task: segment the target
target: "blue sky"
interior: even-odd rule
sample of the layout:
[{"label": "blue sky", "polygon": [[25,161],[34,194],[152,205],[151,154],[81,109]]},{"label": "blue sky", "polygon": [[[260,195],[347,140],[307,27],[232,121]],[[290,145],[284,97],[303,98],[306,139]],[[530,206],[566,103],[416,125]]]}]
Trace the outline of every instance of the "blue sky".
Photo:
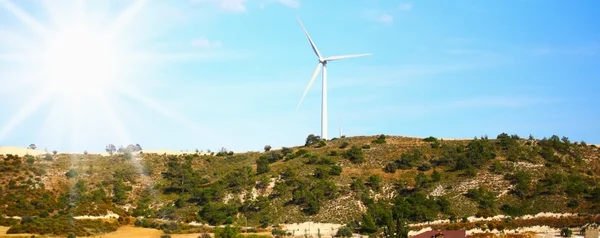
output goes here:
[{"label": "blue sky", "polygon": [[[328,63],[329,135],[337,138],[340,123],[344,134],[349,136],[378,134],[464,138],[486,135],[493,137],[502,132],[540,138],[555,134],[590,143],[600,143],[600,97],[598,93],[600,65],[599,1],[543,1],[535,0],[487,1],[267,0],[81,1],[0,0],[0,145],[26,146],[34,142],[41,148],[63,151],[102,151],[107,143],[121,144],[140,143],[144,149],[204,150],[225,147],[234,151],[261,150],[266,143],[275,147],[301,145],[308,134],[320,134],[320,76],[297,111],[296,106],[318,62],[295,17],[300,17],[322,54],[326,56],[367,53],[371,56]],[[119,50],[109,67],[118,67],[118,75],[82,95],[49,90],[47,85],[63,85],[44,73],[48,63],[35,57],[52,45],[50,39],[61,32],[69,32],[78,24],[87,29],[83,40],[116,32],[109,46]],[[86,57],[98,54],[97,44],[75,41],[84,45],[71,51],[67,46],[68,55],[76,55],[73,68],[98,78],[106,72],[105,65]],[[80,77],[82,73],[61,74]],[[83,79],[84,85],[97,85]]]}]

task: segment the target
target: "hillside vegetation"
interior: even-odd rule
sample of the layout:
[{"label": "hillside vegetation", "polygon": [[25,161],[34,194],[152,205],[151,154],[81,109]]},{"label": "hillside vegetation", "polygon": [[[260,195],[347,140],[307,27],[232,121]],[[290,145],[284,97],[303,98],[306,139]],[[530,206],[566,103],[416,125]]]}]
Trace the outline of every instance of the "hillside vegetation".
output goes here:
[{"label": "hillside vegetation", "polygon": [[[135,221],[135,225],[160,229],[170,232],[182,232],[195,228],[184,223],[196,222],[214,225],[226,224],[262,228],[277,224],[309,221],[346,224],[348,229],[363,233],[393,234],[407,229],[406,224],[445,219],[459,223],[469,216],[489,217],[500,214],[514,216],[543,212],[574,213],[595,215],[600,214],[600,150],[594,146],[570,141],[565,137],[554,136],[542,139],[523,139],[516,135],[499,134],[496,139],[478,138],[471,140],[443,140],[430,137],[425,139],[382,135],[322,140],[317,136],[309,135],[304,146],[274,150],[265,145],[265,152],[233,153],[224,151],[211,155],[195,153],[176,155],[137,153],[126,150],[109,156],[85,154],[52,154],[29,156],[0,155],[0,214],[7,216],[21,216],[21,220],[1,218],[0,225],[12,226],[8,233],[65,234],[88,235],[113,231],[120,225]],[[82,215],[104,215],[110,212],[120,215],[118,220],[94,221],[73,219]],[[591,216],[590,223],[599,221],[597,216]]]}]

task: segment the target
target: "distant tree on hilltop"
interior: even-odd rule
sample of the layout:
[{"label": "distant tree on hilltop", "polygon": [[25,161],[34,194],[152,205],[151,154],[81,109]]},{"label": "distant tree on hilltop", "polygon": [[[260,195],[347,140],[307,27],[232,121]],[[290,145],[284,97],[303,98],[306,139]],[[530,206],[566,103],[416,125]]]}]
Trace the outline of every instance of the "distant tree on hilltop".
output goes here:
[{"label": "distant tree on hilltop", "polygon": [[29,149],[35,150],[37,147],[35,144],[30,144],[28,148]]},{"label": "distant tree on hilltop", "polygon": [[315,136],[314,134],[310,134],[306,139],[305,146],[309,146],[313,145],[317,143],[321,140],[320,136]]},{"label": "distant tree on hilltop", "polygon": [[110,144],[108,145],[107,145],[105,150],[107,150],[105,151],[111,155],[117,150],[115,146],[116,145]]}]

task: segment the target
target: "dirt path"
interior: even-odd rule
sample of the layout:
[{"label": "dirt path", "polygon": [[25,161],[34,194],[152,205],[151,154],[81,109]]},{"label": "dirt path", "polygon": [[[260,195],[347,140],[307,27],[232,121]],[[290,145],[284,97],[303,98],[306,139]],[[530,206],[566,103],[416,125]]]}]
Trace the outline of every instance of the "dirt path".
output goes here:
[{"label": "dirt path", "polygon": [[97,236],[94,237],[111,238],[126,238],[130,237],[143,238],[156,238],[160,237],[163,233],[163,231],[155,229],[130,226],[121,226],[117,231],[103,235]]}]

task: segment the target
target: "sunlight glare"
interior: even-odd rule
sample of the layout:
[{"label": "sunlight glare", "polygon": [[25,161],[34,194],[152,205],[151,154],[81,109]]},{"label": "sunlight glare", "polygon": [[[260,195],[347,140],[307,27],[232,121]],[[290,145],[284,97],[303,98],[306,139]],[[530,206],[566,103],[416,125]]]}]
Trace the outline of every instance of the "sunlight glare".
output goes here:
[{"label": "sunlight glare", "polygon": [[118,74],[117,52],[114,46],[100,34],[90,31],[82,29],[71,29],[53,35],[50,39],[44,55],[45,80],[54,88],[59,92],[75,96],[79,96],[92,93],[103,93],[115,80]]}]

